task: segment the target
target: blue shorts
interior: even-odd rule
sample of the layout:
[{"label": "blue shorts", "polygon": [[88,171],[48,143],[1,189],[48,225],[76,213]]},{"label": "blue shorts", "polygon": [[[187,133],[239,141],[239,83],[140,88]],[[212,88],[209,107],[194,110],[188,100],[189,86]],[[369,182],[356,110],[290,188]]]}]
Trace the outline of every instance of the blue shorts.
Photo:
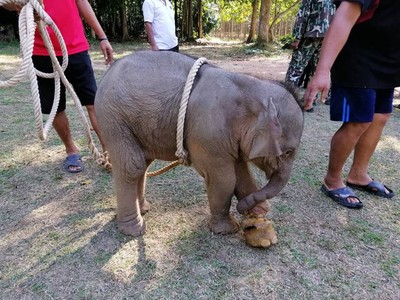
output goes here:
[{"label": "blue shorts", "polygon": [[[87,51],[86,51],[70,55],[68,57],[68,65],[65,71],[65,76],[73,87],[82,105],[93,105],[97,88],[94,73],[92,66],[90,57]],[[44,114],[50,114],[54,99],[54,89],[55,91],[54,79],[49,79],[38,77],[39,92],[40,96],[42,112]],[[51,60],[49,56],[40,56],[34,55],[32,58],[35,68],[43,72],[50,73],[54,72],[53,69]],[[65,87],[61,82],[60,100],[57,112],[65,111],[66,106],[66,94]],[[61,64],[62,57],[58,57]]]},{"label": "blue shorts", "polygon": [[331,88],[330,109],[330,117],[332,121],[352,122],[363,123],[372,122],[375,113],[387,114],[392,112],[394,88],[384,89],[357,88],[341,87],[334,85],[333,84]]}]

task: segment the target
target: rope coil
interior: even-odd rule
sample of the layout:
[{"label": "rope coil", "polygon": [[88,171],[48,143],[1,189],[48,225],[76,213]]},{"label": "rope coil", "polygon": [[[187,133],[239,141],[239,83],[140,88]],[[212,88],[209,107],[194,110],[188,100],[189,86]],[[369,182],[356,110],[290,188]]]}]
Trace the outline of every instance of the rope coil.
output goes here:
[{"label": "rope coil", "polygon": [[[38,0],[0,0],[0,6],[12,3],[23,6],[19,15],[19,33],[21,44],[21,48],[22,62],[18,71],[13,77],[5,81],[0,81],[0,88],[13,86],[20,82],[28,75],[30,83],[33,100],[36,127],[40,140],[46,140],[57,112],[60,98],[61,81],[71,96],[79,113],[85,131],[89,149],[98,164],[110,171],[111,167],[107,154],[101,154],[96,147],[93,140],[88,122],[79,99],[70,83],[68,81],[64,74],[68,64],[68,54],[66,46],[61,34],[58,28],[51,18],[44,10]],[[44,43],[52,62],[54,71],[53,73],[45,73],[35,69],[32,59],[36,27],[37,25]],[[47,120],[43,127],[43,117],[41,110],[40,97],[38,87],[37,76],[45,78],[54,78],[55,86],[54,101],[51,111]],[[55,54],[54,48],[45,26],[49,26],[54,32],[56,36],[62,52],[62,62],[61,66]],[[35,23],[35,13],[41,19]]]}]

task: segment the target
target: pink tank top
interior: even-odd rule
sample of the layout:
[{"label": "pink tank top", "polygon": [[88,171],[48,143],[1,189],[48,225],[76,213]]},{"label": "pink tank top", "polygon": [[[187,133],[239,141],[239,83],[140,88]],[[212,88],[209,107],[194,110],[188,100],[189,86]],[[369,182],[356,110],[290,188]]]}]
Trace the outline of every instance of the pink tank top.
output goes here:
[{"label": "pink tank top", "polygon": [[[64,39],[69,55],[78,53],[89,49],[89,45],[86,38],[81,18],[75,0],[43,0],[44,5],[44,9],[49,15],[55,23]],[[36,55],[49,55],[43,41],[38,30],[36,30],[33,54]],[[47,29],[57,56],[62,56],[61,48],[55,35],[51,27],[47,26]]]}]

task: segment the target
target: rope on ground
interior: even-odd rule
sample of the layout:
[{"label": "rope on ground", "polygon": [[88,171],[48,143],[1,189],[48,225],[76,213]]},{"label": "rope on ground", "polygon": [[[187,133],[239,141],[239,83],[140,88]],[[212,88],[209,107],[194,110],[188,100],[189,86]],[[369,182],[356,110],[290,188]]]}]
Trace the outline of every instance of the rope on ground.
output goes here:
[{"label": "rope on ground", "polygon": [[[68,55],[66,45],[58,28],[51,18],[44,10],[41,4],[36,0],[0,0],[0,6],[7,4],[23,5],[19,15],[19,33],[21,45],[22,62],[19,70],[13,77],[5,81],[0,81],[0,87],[9,87],[14,85],[23,80],[27,73],[29,78],[32,93],[35,117],[36,129],[41,140],[46,140],[50,129],[56,115],[60,98],[61,80],[74,101],[85,130],[88,146],[97,163],[109,171],[112,167],[107,154],[101,154],[96,147],[93,140],[88,122],[79,99],[71,85],[68,81],[64,74],[68,64]],[[32,60],[36,26],[38,26],[39,32],[43,40],[55,70],[53,73],[45,73],[35,69]],[[54,102],[50,114],[44,126],[37,80],[37,76],[45,78],[54,78],[55,86]],[[57,59],[54,49],[47,31],[45,25],[51,27],[55,34],[60,45],[62,53],[62,65]],[[40,19],[40,21],[35,21],[34,12]]]},{"label": "rope on ground", "polygon": [[178,158],[178,160],[174,161],[168,165],[156,171],[146,173],[146,176],[151,177],[159,175],[166,172],[171,169],[181,164],[188,166],[190,163],[187,152],[183,146],[183,139],[184,125],[187,107],[188,102],[190,94],[192,89],[193,83],[199,69],[203,64],[207,63],[207,58],[201,57],[195,61],[188,75],[181,100],[179,112],[178,117],[176,142],[177,142],[177,150],[175,154]]}]

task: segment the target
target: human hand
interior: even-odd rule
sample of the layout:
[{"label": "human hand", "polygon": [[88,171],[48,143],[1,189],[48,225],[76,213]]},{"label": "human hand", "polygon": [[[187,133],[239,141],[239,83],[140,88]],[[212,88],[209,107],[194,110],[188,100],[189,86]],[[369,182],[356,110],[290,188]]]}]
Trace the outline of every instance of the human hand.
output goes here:
[{"label": "human hand", "polygon": [[159,49],[157,45],[155,44],[153,45],[151,45],[151,50],[154,51],[159,51]]},{"label": "human hand", "polygon": [[16,11],[18,13],[20,12],[23,6],[22,4],[18,3],[6,3],[8,4],[4,4],[3,7],[4,8],[7,10],[12,11]]},{"label": "human hand", "polygon": [[108,65],[112,63],[114,59],[113,56],[113,49],[111,45],[107,39],[104,39],[100,41],[100,49],[102,50],[105,61],[105,64]]},{"label": "human hand", "polygon": [[313,77],[308,85],[307,89],[304,96],[304,109],[307,110],[312,108],[313,104],[314,101],[317,95],[317,94],[321,92],[321,96],[320,100],[324,102],[328,94],[330,87],[330,76],[329,72],[325,72],[319,71],[317,69],[317,71]]},{"label": "human hand", "polygon": [[291,48],[295,50],[295,49],[299,49],[298,48],[300,41],[301,40],[294,40],[291,44]]}]

